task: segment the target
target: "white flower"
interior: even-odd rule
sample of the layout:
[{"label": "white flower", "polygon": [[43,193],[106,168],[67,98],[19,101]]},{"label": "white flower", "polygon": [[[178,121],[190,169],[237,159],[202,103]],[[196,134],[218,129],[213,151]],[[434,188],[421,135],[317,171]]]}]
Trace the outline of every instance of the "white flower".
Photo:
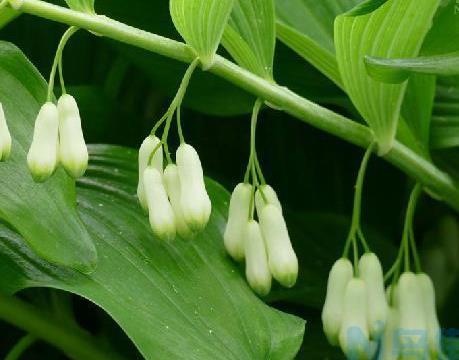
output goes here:
[{"label": "white flower", "polygon": [[81,125],[81,120],[79,110],[76,101],[71,95],[66,94],[61,96],[58,102],[57,107],[59,115],[59,159],[61,164],[68,173],[75,178],[81,177],[86,171],[88,164],[88,150],[85,142]]},{"label": "white flower", "polygon": [[343,314],[342,323],[339,335],[339,342],[342,349],[348,359],[364,360],[369,359],[369,353],[371,352],[369,336],[367,313],[367,298],[365,282],[362,279],[354,278],[349,281],[346,289],[343,301]]},{"label": "white flower", "polygon": [[185,221],[192,231],[201,231],[206,227],[211,213],[211,202],[206,190],[204,180],[203,171],[199,157],[195,149],[191,146],[187,144],[181,144],[178,149],[176,155],[176,160],[180,177],[181,189],[181,205]]},{"label": "white flower", "polygon": [[380,351],[378,356],[378,360],[397,360],[399,355],[399,348],[397,338],[399,327],[399,312],[397,308],[393,307],[389,309],[386,324],[383,334],[380,347]]},{"label": "white flower", "polygon": [[292,287],[296,282],[298,274],[298,260],[292,247],[286,224],[281,212],[276,206],[270,204],[263,208],[259,215],[258,213],[263,237],[265,240],[268,252],[269,266],[272,274],[275,279],[284,286],[288,287]]},{"label": "white flower", "polygon": [[254,291],[261,296],[265,296],[270,292],[272,279],[271,273],[269,269],[267,255],[264,240],[263,240],[259,224],[255,220],[251,220],[246,224],[245,241],[246,274],[246,276],[249,284]]},{"label": "white flower", "polygon": [[175,223],[178,233],[181,237],[185,239],[189,239],[193,238],[195,234],[191,230],[186,223],[183,214],[180,201],[181,197],[181,188],[179,175],[177,166],[174,164],[169,164],[165,169],[163,178],[167,193],[175,215]]},{"label": "white flower", "polygon": [[[427,328],[424,304],[422,298],[423,294],[416,275],[410,272],[406,272],[401,275],[397,287],[398,296],[397,294],[400,318],[399,325],[399,339],[400,355],[402,359],[411,356],[415,356],[413,349],[421,359],[427,352],[427,341],[425,341],[427,333]],[[417,344],[414,350],[412,344]]]},{"label": "white flower", "polygon": [[282,213],[282,207],[280,202],[276,193],[272,187],[268,185],[261,185],[257,191],[256,190],[255,200],[257,212],[260,213],[265,206],[270,204],[276,206]]},{"label": "white flower", "polygon": [[[163,170],[163,155],[162,146],[158,147],[160,141],[157,137],[153,136],[148,136],[143,142],[139,150],[138,160],[139,182],[138,180],[137,194],[139,201],[142,207],[145,211],[148,211],[148,206],[145,193],[144,186],[143,177],[145,169],[150,165],[157,170],[162,174]],[[152,159],[150,159],[153,152],[157,147],[157,149]]]},{"label": "white flower", "polygon": [[0,161],[2,161],[6,160],[10,156],[11,150],[12,141],[10,133],[8,127],[2,104],[0,102]]},{"label": "white flower", "polygon": [[417,281],[420,288],[423,305],[427,329],[427,337],[430,354],[434,360],[435,359],[439,358],[441,354],[441,330],[436,311],[435,298],[435,290],[432,281],[428,275],[424,273],[416,274]]},{"label": "white flower", "polygon": [[250,203],[252,191],[252,186],[244,183],[240,183],[235,188],[232,194],[229,207],[228,221],[225,229],[224,238],[224,244],[227,251],[234,259],[239,261],[244,259],[245,246],[244,241],[245,239],[244,234],[249,218]]},{"label": "white flower", "polygon": [[43,181],[50,177],[55,169],[58,161],[57,152],[59,144],[58,136],[59,120],[57,107],[52,102],[46,102],[41,108],[35,122],[33,138],[27,157],[28,166],[35,181]]},{"label": "white flower", "polygon": [[174,240],[176,235],[175,218],[173,210],[168,198],[163,182],[161,173],[155,168],[150,166],[145,169],[143,177],[146,198],[148,206],[150,224],[153,231],[160,239],[169,241]]},{"label": "white flower", "polygon": [[370,334],[371,338],[377,340],[382,334],[384,329],[387,316],[388,307],[384,287],[384,277],[381,264],[377,256],[373,253],[365,253],[360,259],[359,264],[360,276],[365,282],[367,291],[368,317]]},{"label": "white flower", "polygon": [[338,338],[342,322],[344,301],[343,300],[349,281],[353,278],[353,267],[350,261],[346,258],[341,258],[335,262],[329,274],[328,280],[326,297],[322,313],[322,318],[323,328],[329,342],[334,346],[338,345]]}]

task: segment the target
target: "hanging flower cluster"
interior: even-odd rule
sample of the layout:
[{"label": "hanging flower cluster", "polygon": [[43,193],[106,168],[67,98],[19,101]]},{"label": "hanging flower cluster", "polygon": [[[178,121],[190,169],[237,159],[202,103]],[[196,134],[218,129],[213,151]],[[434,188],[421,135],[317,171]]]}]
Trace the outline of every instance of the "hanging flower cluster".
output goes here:
[{"label": "hanging flower cluster", "polygon": [[7,122],[2,104],[0,102],[0,161],[4,161],[8,159],[10,155],[11,152],[12,140],[8,127]]},{"label": "hanging flower cluster", "polygon": [[[201,162],[198,154],[194,148],[185,142],[181,128],[180,107],[192,74],[198,64],[198,60],[194,60],[185,74],[176,96],[165,115],[158,122],[153,129],[151,135],[144,140],[139,150],[139,179],[137,191],[137,195],[142,208],[148,213],[151,227],[156,236],[163,240],[169,241],[175,239],[176,234],[185,239],[192,238],[206,227],[211,214],[211,202],[206,190]],[[176,152],[176,164],[173,163],[168,150],[167,140],[170,127],[175,113],[177,117],[178,130],[181,143]],[[161,139],[155,136],[155,132],[165,122],[163,135]],[[167,160],[167,165],[164,170],[164,154]]]},{"label": "hanging flower cluster", "polygon": [[[412,225],[416,204],[422,188],[417,184],[411,195],[406,215],[402,241],[398,257],[390,270],[384,276],[381,264],[377,256],[371,252],[360,227],[360,217],[361,197],[364,175],[373,146],[370,146],[363,160],[357,180],[351,229],[345,247],[343,257],[335,262],[329,274],[326,298],[322,313],[323,330],[331,345],[340,346],[347,358],[353,360],[363,360],[376,358],[380,360],[433,360],[442,359],[440,328],[435,307],[435,292],[431,279],[422,271],[415,243]],[[359,259],[358,239],[366,251]],[[347,258],[352,245],[354,264]],[[411,258],[415,262],[416,273],[411,272]],[[385,291],[385,282],[392,278],[392,281]]]},{"label": "hanging flower cluster", "polygon": [[54,172],[59,163],[61,164],[68,173],[75,178],[82,176],[86,171],[88,163],[88,150],[85,142],[81,125],[81,120],[78,107],[74,98],[67,94],[63,94],[58,101],[57,106],[51,102],[47,102],[42,106],[36,119],[32,142],[28,153],[27,160],[30,171],[35,181],[42,182],[49,178]]},{"label": "hanging flower cluster", "polygon": [[[224,235],[224,243],[227,251],[237,262],[245,259],[246,269],[246,276],[249,284],[255,292],[262,296],[267,295],[270,291],[273,276],[282,286],[291,287],[296,283],[298,272],[298,261],[292,246],[284,218],[281,204],[276,193],[272,187],[266,184],[258,160],[255,148],[255,133],[257,118],[262,102],[258,100],[255,105],[252,117],[251,146],[251,153],[244,183],[238,184],[232,194],[229,209],[228,221]],[[254,219],[255,208],[259,222]],[[252,183],[248,180],[252,177]]]}]

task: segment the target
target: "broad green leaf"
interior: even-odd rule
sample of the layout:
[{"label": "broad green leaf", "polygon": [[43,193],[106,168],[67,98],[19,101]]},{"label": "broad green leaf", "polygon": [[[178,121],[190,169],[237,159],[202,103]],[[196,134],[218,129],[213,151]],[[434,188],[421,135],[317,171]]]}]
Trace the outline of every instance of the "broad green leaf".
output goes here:
[{"label": "broad green leaf", "polygon": [[204,69],[211,66],[216,52],[221,40],[224,30],[230,16],[235,0],[170,0],[170,13],[175,26],[178,31],[195,52],[197,57],[199,57]]},{"label": "broad green leaf", "polygon": [[95,265],[97,256],[95,248],[89,235],[76,210],[75,182],[60,168],[46,183],[38,184],[33,181],[27,166],[26,155],[32,139],[34,120],[41,106],[46,100],[46,83],[16,46],[0,41],[0,101],[3,105],[9,127],[13,140],[12,155],[9,160],[0,164],[0,219],[19,232],[27,243],[38,255],[52,263],[71,267],[84,272],[90,271]]},{"label": "broad green leaf", "polygon": [[275,26],[275,10],[273,0],[236,0],[233,9],[230,19],[226,28],[222,39],[222,43],[226,49],[236,61],[238,63],[250,71],[268,80],[273,81],[273,64],[275,48],[276,31]]},{"label": "broad green leaf", "polygon": [[391,84],[399,84],[407,80],[411,74],[415,73],[445,76],[459,75],[459,52],[456,52],[447,54],[434,56],[399,59],[393,59],[374,57],[364,57],[368,72],[375,80]]},{"label": "broad green leaf", "polygon": [[147,218],[139,207],[136,198],[136,151],[121,147],[93,146],[91,150],[91,162],[87,176],[80,180],[78,186],[79,212],[96,244],[100,257],[97,269],[89,276],[51,266],[38,259],[28,248],[19,236],[5,227],[0,227],[0,268],[3,274],[0,280],[0,288],[13,292],[31,286],[52,287],[75,293],[92,301],[112,316],[136,345],[146,359],[292,359],[298,350],[303,338],[304,324],[302,320],[270,308],[257,298],[245,283],[244,275],[226,255],[223,244],[222,233],[226,221],[229,193],[213,181],[208,181],[207,185],[213,204],[213,213],[207,229],[192,241],[177,240],[171,243],[159,242],[152,233]]},{"label": "broad green leaf", "polygon": [[70,8],[74,10],[92,14],[95,14],[94,5],[94,0],[65,0],[65,1]]},{"label": "broad green leaf", "polygon": [[384,154],[391,149],[396,133],[401,107],[406,89],[406,84],[395,85],[379,83],[371,78],[366,72],[364,56],[376,56],[390,58],[415,57],[419,52],[426,34],[431,27],[432,19],[439,4],[437,0],[419,2],[415,0],[398,1],[390,0],[371,14],[355,17],[340,15],[335,22],[335,43],[339,68],[347,92],[357,108],[374,132],[379,154]]},{"label": "broad green leaf", "polygon": [[454,147],[459,147],[459,116],[434,116],[432,120],[431,148],[435,149],[442,149]]},{"label": "broad green leaf", "polygon": [[389,0],[364,0],[359,4],[348,12],[345,14],[348,16],[356,16],[365,15],[372,12],[376,10],[386,2]]}]

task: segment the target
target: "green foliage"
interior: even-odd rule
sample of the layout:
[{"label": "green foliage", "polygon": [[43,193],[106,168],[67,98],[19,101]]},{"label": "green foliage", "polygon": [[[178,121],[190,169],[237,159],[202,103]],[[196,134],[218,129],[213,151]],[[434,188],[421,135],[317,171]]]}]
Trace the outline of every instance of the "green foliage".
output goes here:
[{"label": "green foliage", "polygon": [[91,14],[95,14],[94,5],[94,0],[65,0],[65,1],[70,8],[77,11],[85,12]]}]

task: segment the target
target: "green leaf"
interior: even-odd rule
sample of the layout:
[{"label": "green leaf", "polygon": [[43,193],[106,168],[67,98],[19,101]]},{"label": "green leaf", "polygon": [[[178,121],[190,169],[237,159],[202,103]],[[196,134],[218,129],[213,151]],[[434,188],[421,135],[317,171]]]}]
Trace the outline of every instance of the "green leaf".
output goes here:
[{"label": "green leaf", "polygon": [[91,14],[95,14],[94,5],[94,0],[65,0],[65,1],[70,8],[74,10],[83,12]]},{"label": "green leaf", "polygon": [[273,0],[236,0],[233,9],[231,16],[223,36],[222,43],[226,49],[236,61],[236,62],[250,71],[268,80],[273,80],[273,64],[275,48],[276,31],[275,26],[275,10]]},{"label": "green leaf", "polygon": [[363,60],[366,55],[390,58],[416,57],[419,52],[426,34],[429,30],[439,2],[435,1],[420,2],[416,0],[396,1],[390,0],[371,14],[354,17],[340,15],[335,22],[335,43],[339,67],[345,88],[356,107],[374,132],[379,154],[385,154],[391,149],[396,133],[401,107],[406,89],[406,84],[382,84],[374,80],[367,74],[365,64]]},{"label": "green leaf", "polygon": [[434,149],[444,149],[454,147],[459,147],[459,116],[437,116],[432,118],[432,123],[431,146]]},{"label": "green leaf", "polygon": [[407,80],[412,73],[447,76],[459,75],[459,52],[455,52],[443,55],[411,58],[397,59],[393,59],[374,57],[364,57],[368,72],[375,80],[391,84],[399,84]]},{"label": "green leaf", "polygon": [[176,28],[181,35],[196,53],[205,69],[211,66],[216,52],[222,37],[226,25],[230,16],[235,0],[170,0],[170,11],[172,19]]},{"label": "green leaf", "polygon": [[38,184],[33,181],[27,167],[26,155],[32,139],[34,121],[40,107],[46,100],[46,83],[16,46],[0,41],[0,100],[3,105],[11,134],[13,139],[12,154],[9,160],[0,164],[0,218],[22,235],[25,241],[38,255],[52,263],[71,267],[87,273],[94,268],[97,256],[95,248],[89,235],[76,210],[75,182],[60,169],[45,184]]},{"label": "green leaf", "polygon": [[376,10],[386,2],[389,0],[364,0],[359,4],[348,12],[345,14],[348,16],[356,16],[365,15],[370,13]]},{"label": "green leaf", "polygon": [[298,350],[303,338],[304,321],[270,308],[257,298],[247,285],[244,276],[226,254],[223,245],[222,232],[226,221],[229,193],[213,181],[208,181],[207,186],[213,205],[213,212],[207,229],[192,241],[177,240],[168,244],[155,238],[136,198],[136,151],[121,147],[92,146],[88,176],[82,178],[78,185],[79,212],[95,241],[100,257],[97,269],[88,276],[50,266],[36,258],[14,232],[4,227],[0,227],[0,268],[2,272],[0,287],[13,291],[30,286],[43,286],[57,288],[83,296],[98,305],[113,317],[132,340],[146,359],[292,359]]}]

